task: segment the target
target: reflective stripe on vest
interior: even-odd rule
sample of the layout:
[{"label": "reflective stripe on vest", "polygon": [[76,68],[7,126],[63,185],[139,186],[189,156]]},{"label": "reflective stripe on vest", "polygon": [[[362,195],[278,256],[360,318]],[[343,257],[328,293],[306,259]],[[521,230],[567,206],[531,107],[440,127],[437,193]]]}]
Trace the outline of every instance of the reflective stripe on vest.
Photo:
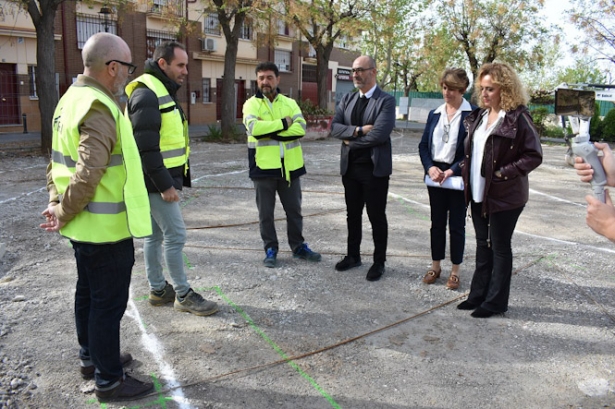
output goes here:
[{"label": "reflective stripe on vest", "polygon": [[155,93],[158,100],[159,109],[161,116],[160,141],[159,146],[165,167],[170,168],[187,165],[189,154],[189,147],[188,124],[182,117],[181,111],[177,106],[176,102],[169,93],[163,83],[154,76],[150,74],[144,74],[134,80],[126,86],[126,93],[130,97],[138,85],[142,84]]},{"label": "reflective stripe on vest", "polygon": [[52,178],[60,197],[60,204],[76,170],[76,165],[79,160],[80,125],[95,101],[99,101],[109,108],[116,121],[116,140],[109,163],[89,204],[59,231],[62,235],[74,241],[99,244],[116,242],[132,237],[143,237],[151,235],[152,231],[148,193],[145,187],[140,158],[132,132],[131,124],[121,113],[116,103],[102,91],[93,87],[80,85],[70,87],[58,103],[54,113],[52,150]]},{"label": "reflective stripe on vest", "polygon": [[[270,122],[271,130],[261,125],[259,129],[259,133],[276,132],[283,132],[275,121],[286,116],[290,116],[305,129],[305,121],[295,101],[280,94],[270,104],[262,98],[252,97],[243,106],[244,122],[248,134],[247,143],[248,149],[256,149],[255,156],[256,166],[263,170],[272,170],[279,169],[285,179],[290,183],[290,173],[304,166],[302,150],[299,140],[294,140],[287,142],[274,140],[269,138],[257,139],[253,137],[253,130],[259,119]],[[284,162],[282,167],[282,157]]]}]

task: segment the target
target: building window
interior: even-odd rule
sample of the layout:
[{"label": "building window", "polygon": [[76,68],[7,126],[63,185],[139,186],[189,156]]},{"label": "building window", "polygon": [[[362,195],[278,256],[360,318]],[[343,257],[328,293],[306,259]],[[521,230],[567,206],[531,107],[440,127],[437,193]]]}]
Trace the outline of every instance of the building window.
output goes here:
[{"label": "building window", "polygon": [[76,19],[77,38],[78,48],[81,49],[89,37],[99,32],[108,32],[113,34],[117,34],[117,22],[108,18],[110,17],[103,18],[98,16],[81,14],[77,14]]},{"label": "building window", "polygon": [[167,0],[153,0],[151,10],[151,12],[160,13],[161,13],[164,7],[167,6]]},{"label": "building window", "polygon": [[342,35],[338,38],[337,42],[338,48],[345,49],[349,49],[350,47],[350,38],[346,35]]},{"label": "building window", "polygon": [[290,30],[289,26],[286,22],[282,20],[278,20],[278,35],[290,36]]},{"label": "building window", "polygon": [[178,41],[177,37],[174,33],[165,31],[151,30],[147,30],[146,46],[147,54],[148,59],[152,58],[156,47],[163,42],[168,41]]},{"label": "building window", "polygon": [[30,88],[30,94],[29,94],[31,98],[38,98],[36,86],[36,66],[32,65],[28,65],[28,72]]},{"label": "building window", "polygon": [[274,62],[278,67],[280,71],[287,72],[291,71],[291,52],[284,50],[275,50],[275,60]]},{"label": "building window", "polygon": [[315,65],[311,65],[303,64],[302,69],[302,74],[303,82],[310,82],[314,83],[317,82],[317,68]]},{"label": "building window", "polygon": [[311,45],[313,44],[308,44],[309,46],[308,54],[308,58],[316,58],[317,56],[315,48]]},{"label": "building window", "polygon": [[211,102],[210,96],[210,92],[211,80],[208,78],[203,78],[202,81],[202,101],[203,103],[207,103]]},{"label": "building window", "polygon": [[258,85],[257,81],[252,80],[250,83],[250,89],[251,95],[255,95],[258,89]]},{"label": "building window", "polygon": [[152,13],[162,14],[163,12],[173,14],[179,16],[183,16],[184,12],[184,0],[151,0],[151,8],[148,10]]},{"label": "building window", "polygon": [[218,16],[218,14],[214,12],[215,13],[209,13],[204,15],[204,33],[209,34],[220,35],[221,31]]},{"label": "building window", "polygon": [[239,38],[242,39],[247,40],[251,40],[252,36],[252,25],[250,21],[248,21],[244,20],[240,31]]}]

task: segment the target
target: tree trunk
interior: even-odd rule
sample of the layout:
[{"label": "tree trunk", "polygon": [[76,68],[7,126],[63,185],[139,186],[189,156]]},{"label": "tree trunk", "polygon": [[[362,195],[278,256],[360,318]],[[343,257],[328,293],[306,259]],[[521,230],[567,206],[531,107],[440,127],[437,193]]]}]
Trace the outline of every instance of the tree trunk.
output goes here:
[{"label": "tree trunk", "polygon": [[223,137],[228,137],[232,135],[236,123],[235,106],[236,108],[235,93],[235,71],[238,48],[238,40],[235,35],[234,39],[227,39],[227,45],[225,53],[224,73],[222,81],[221,122],[221,129]]},{"label": "tree trunk", "polygon": [[332,49],[332,44],[324,46],[319,43],[315,48],[317,56],[317,85],[318,107],[324,109],[328,109],[327,92],[328,64]]},{"label": "tree trunk", "polygon": [[52,1],[41,3],[41,14],[37,24],[35,25],[37,37],[37,54],[36,83],[41,121],[41,150],[43,154],[49,155],[51,151],[52,141],[52,127],[53,113],[58,101],[55,76],[56,71],[55,60],[54,27],[54,23],[57,7]]}]

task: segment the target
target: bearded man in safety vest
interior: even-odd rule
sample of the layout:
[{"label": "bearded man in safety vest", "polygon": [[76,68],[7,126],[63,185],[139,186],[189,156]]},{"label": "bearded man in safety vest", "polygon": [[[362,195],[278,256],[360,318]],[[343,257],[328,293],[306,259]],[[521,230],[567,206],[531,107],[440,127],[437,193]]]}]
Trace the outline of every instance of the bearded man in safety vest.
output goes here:
[{"label": "bearded man in safety vest", "polygon": [[53,116],[52,154],[47,176],[50,199],[48,207],[43,213],[47,220],[40,226],[46,230],[57,232],[70,239],[76,260],[78,277],[75,296],[75,322],[80,347],[81,374],[85,379],[95,377],[95,394],[101,402],[139,397],[154,388],[152,382],[142,382],[124,373],[122,366],[132,360],[131,354],[120,354],[120,321],[126,309],[134,257],[133,237],[143,237],[151,234],[148,199],[142,176],[141,163],[129,121],[123,116],[116,97],[123,94],[123,88],[129,75],[135,71],[128,45],[121,38],[109,33],[98,33],[89,38],[81,51],[85,70],[59,101]]},{"label": "bearded man in safety vest", "polygon": [[277,191],[286,214],[288,242],[295,258],[316,262],[321,260],[321,255],[311,250],[305,242],[302,233],[303,224],[301,210],[301,187],[299,177],[306,173],[301,146],[299,141],[306,133],[306,122],[299,107],[295,101],[281,94],[278,87],[280,80],[278,66],[272,62],[262,62],[255,68],[258,90],[256,94],[245,102],[243,109],[243,121],[247,131],[248,139],[249,175],[253,182],[256,192],[256,202],[259,213],[260,231],[266,255],[264,265],[271,268],[276,266],[279,245],[274,223],[274,211]]},{"label": "bearded man in safety vest", "polygon": [[[173,302],[175,310],[192,313],[201,316],[211,315],[218,311],[217,303],[207,300],[192,290],[187,280],[182,253],[186,239],[186,229],[179,204],[180,200],[179,192],[183,186],[190,187],[191,183],[188,169],[189,143],[187,119],[181,106],[177,100],[176,94],[187,76],[188,56],[183,45],[172,40],[156,46],[152,59],[145,62],[144,74],[127,85],[126,92],[129,97],[127,111],[141,156],[145,181],[149,196],[153,234],[144,240],[144,253],[147,277],[150,288],[149,301],[151,305],[158,306]],[[173,286],[165,280],[162,263],[163,244],[166,267],[172,280]]]}]

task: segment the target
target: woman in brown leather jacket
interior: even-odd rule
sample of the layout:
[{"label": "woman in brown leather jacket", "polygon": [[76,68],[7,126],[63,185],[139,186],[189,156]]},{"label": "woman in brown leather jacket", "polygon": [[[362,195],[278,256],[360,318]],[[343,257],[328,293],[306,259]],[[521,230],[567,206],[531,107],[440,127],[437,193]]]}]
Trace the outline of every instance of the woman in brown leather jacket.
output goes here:
[{"label": "woman in brown leather jacket", "polygon": [[468,298],[456,308],[463,310],[473,310],[472,316],[480,319],[507,312],[512,272],[512,256],[511,239],[518,219],[529,196],[528,174],[542,163],[542,151],[538,135],[526,105],[528,98],[526,92],[514,70],[508,64],[490,63],[481,66],[475,84],[475,92],[481,108],[474,111],[464,120],[469,134],[465,141],[465,155],[462,168],[465,190],[465,199],[470,208],[477,241],[476,254],[476,265]]}]

